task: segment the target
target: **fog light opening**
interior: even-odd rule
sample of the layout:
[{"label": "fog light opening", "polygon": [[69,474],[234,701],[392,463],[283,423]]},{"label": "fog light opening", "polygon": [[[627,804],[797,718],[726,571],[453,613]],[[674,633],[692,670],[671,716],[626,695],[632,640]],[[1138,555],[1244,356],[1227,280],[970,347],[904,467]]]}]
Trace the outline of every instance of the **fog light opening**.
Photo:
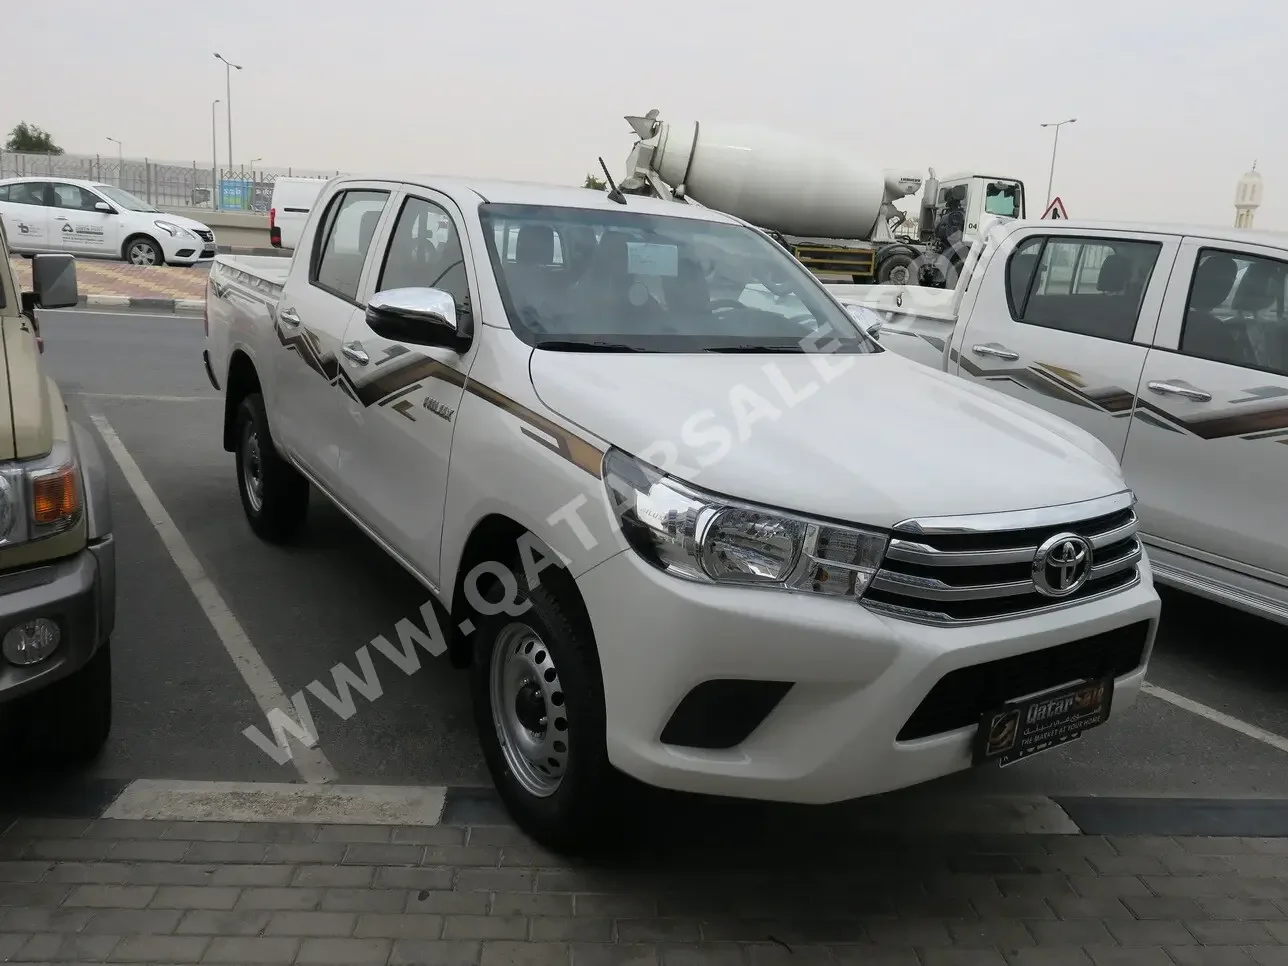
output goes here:
[{"label": "fog light opening", "polygon": [[17,666],[30,666],[45,660],[53,654],[60,641],[60,631],[56,622],[47,618],[37,618],[13,627],[5,634],[0,645],[0,651],[6,660]]}]

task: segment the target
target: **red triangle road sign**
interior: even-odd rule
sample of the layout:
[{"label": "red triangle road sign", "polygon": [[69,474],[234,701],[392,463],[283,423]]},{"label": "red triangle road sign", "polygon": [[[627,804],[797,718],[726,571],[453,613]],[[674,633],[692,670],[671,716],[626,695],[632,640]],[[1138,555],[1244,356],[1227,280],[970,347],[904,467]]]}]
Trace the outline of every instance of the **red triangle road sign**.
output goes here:
[{"label": "red triangle road sign", "polygon": [[1068,220],[1068,215],[1063,202],[1060,197],[1056,196],[1051,202],[1041,216],[1041,220],[1054,219],[1059,219]]}]

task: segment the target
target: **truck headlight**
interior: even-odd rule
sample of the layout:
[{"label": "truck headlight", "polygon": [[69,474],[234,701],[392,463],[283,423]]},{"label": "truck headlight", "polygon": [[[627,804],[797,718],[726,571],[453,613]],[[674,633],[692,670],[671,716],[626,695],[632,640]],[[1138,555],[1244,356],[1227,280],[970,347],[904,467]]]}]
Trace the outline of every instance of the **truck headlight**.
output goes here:
[{"label": "truck headlight", "polygon": [[67,442],[59,441],[47,457],[30,461],[12,461],[0,465],[0,546],[13,545],[54,535],[72,528],[80,521],[84,509],[79,470],[74,453]]},{"label": "truck headlight", "polygon": [[649,563],[675,576],[700,582],[760,587],[859,599],[880,566],[887,542],[886,534],[855,527],[841,526],[702,493],[617,450],[610,450],[603,462],[603,476],[609,499],[628,544]]}]

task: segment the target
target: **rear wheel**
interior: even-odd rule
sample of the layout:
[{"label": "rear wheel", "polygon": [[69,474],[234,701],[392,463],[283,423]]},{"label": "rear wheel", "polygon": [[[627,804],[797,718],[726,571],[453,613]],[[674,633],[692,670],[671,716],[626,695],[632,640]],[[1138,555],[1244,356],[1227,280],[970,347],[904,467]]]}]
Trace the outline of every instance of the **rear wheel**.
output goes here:
[{"label": "rear wheel", "polygon": [[892,255],[881,262],[878,271],[878,280],[880,284],[905,285],[914,284],[916,278],[913,257],[907,254],[902,253]]},{"label": "rear wheel", "polygon": [[149,237],[139,236],[128,240],[125,249],[125,260],[131,264],[146,266],[159,266],[164,265],[164,255],[158,243]]},{"label": "rear wheel", "polygon": [[589,851],[609,841],[625,778],[609,762],[606,750],[604,696],[594,645],[569,617],[554,591],[542,584],[531,588],[521,574],[517,577],[519,591],[512,612],[528,607],[518,614],[501,613],[481,619],[471,672],[476,725],[484,756],[499,794],[519,827],[548,848],[573,853]]},{"label": "rear wheel", "polygon": [[291,465],[278,454],[270,433],[262,395],[253,392],[245,397],[238,408],[235,427],[237,480],[243,508],[252,530],[262,539],[275,543],[285,543],[297,536],[307,519],[309,491],[308,481]]}]

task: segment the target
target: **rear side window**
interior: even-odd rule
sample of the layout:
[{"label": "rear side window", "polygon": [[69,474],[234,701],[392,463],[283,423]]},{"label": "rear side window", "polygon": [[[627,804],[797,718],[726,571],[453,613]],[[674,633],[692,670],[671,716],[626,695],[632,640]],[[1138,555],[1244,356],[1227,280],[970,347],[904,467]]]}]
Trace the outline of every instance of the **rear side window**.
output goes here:
[{"label": "rear side window", "polygon": [[382,212],[389,198],[389,192],[362,189],[340,192],[331,202],[326,211],[316,244],[311,281],[321,288],[356,304],[360,277]]},{"label": "rear side window", "polygon": [[1,200],[17,204],[25,204],[39,206],[43,206],[46,182],[23,182],[4,186],[6,194]]},{"label": "rear side window", "polygon": [[1031,236],[1018,245],[1007,263],[1007,299],[1014,321],[1120,342],[1130,342],[1134,337],[1141,304],[1162,246],[1158,242],[1109,238],[1086,238],[1063,236]]}]

